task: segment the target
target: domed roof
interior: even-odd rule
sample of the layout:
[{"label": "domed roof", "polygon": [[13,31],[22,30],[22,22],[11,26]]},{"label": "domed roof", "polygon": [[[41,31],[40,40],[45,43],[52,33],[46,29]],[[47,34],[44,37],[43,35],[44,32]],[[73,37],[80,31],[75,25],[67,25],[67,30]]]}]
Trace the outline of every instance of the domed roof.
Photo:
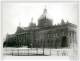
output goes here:
[{"label": "domed roof", "polygon": [[29,29],[33,29],[37,26],[35,25],[37,24],[33,23],[33,19],[32,17],[29,27]]},{"label": "domed roof", "polygon": [[52,20],[47,17],[47,9],[45,8],[43,12],[43,13],[38,20],[38,26],[43,27],[48,26],[52,26]]},{"label": "domed roof", "polygon": [[46,18],[47,14],[47,9],[45,8],[42,15],[40,16],[39,20],[42,19]]},{"label": "domed roof", "polygon": [[30,25],[30,27],[35,27],[36,25],[36,24],[31,22]]}]

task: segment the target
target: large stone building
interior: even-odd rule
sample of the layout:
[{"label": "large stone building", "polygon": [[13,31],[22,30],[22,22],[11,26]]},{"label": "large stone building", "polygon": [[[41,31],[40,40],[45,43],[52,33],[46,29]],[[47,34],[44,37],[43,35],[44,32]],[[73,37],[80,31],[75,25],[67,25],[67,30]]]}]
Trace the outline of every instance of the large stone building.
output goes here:
[{"label": "large stone building", "polygon": [[29,27],[22,27],[18,26],[17,28],[17,32],[16,30],[15,34],[9,35],[7,35],[6,40],[4,43],[4,46],[9,46],[13,47],[16,46],[17,47],[26,46],[34,48],[36,47],[37,48],[61,48],[72,47],[77,43],[76,36],[76,30],[77,26],[73,24],[68,22],[64,22],[64,20],[62,19],[60,24],[56,25],[53,25],[52,23],[52,19],[50,19],[46,16],[47,10],[48,9],[44,9],[44,12],[43,13],[38,20],[38,25],[37,25],[32,22],[31,22]]}]

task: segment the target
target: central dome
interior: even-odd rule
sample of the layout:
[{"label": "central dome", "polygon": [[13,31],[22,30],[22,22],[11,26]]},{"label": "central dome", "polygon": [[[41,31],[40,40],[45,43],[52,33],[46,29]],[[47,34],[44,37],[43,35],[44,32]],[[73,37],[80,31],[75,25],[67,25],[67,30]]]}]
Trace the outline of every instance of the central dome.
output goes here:
[{"label": "central dome", "polygon": [[45,8],[43,12],[43,13],[38,20],[38,26],[41,27],[47,27],[52,26],[52,20],[48,18],[47,17],[47,9]]}]

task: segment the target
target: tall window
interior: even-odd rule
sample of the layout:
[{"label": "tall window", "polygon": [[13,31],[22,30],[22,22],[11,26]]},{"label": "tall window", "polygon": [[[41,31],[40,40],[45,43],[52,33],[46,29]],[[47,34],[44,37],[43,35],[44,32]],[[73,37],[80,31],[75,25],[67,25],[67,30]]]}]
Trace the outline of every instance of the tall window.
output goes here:
[{"label": "tall window", "polygon": [[65,36],[62,37],[61,47],[68,47],[68,44],[67,37]]}]

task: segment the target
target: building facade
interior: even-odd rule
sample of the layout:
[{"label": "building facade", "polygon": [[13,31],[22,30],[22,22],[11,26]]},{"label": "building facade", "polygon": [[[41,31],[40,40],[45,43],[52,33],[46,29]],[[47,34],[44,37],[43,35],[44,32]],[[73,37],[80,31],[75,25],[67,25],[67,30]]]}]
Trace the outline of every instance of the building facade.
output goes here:
[{"label": "building facade", "polygon": [[56,25],[53,25],[52,23],[52,19],[50,19],[46,16],[47,12],[47,8],[46,10],[45,8],[43,13],[38,20],[38,25],[34,24],[36,23],[31,22],[29,27],[22,27],[18,26],[17,28],[17,32],[16,30],[15,34],[9,35],[8,34],[4,43],[4,47],[8,46],[12,47],[16,46],[14,47],[19,47],[26,46],[34,48],[64,48],[75,47],[73,46],[77,44],[76,33],[77,26],[73,24],[68,22],[64,22],[64,20],[62,19],[60,24]]}]

